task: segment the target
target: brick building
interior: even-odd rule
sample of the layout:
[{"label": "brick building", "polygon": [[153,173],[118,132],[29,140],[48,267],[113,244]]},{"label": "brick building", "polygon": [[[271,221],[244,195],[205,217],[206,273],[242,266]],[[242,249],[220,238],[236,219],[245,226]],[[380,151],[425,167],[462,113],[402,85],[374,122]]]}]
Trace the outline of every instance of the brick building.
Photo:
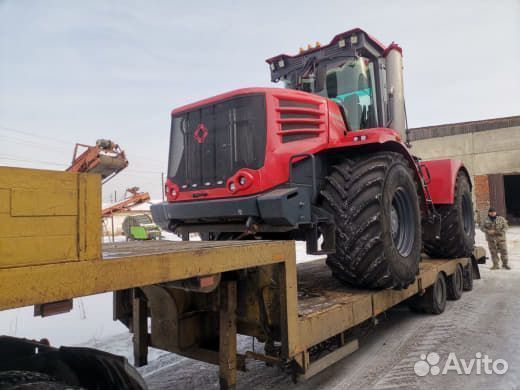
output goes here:
[{"label": "brick building", "polygon": [[468,122],[448,124],[410,129],[409,138],[412,145],[412,152],[425,160],[437,158],[457,158],[463,160],[471,175],[474,188],[474,200],[478,220],[485,214],[490,205],[494,206],[500,215],[507,215],[509,220],[514,223],[520,223],[520,116],[508,117]]}]

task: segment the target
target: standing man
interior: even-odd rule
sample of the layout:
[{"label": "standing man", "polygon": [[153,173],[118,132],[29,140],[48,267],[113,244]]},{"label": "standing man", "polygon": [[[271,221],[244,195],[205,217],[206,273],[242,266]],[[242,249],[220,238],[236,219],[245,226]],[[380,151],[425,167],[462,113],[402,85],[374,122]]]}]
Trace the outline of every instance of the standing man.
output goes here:
[{"label": "standing man", "polygon": [[481,230],[485,233],[493,263],[491,270],[499,269],[499,260],[498,253],[500,253],[500,258],[502,262],[502,267],[505,269],[510,270],[508,263],[508,258],[506,238],[506,231],[508,228],[507,220],[501,216],[497,216],[495,208],[491,207],[488,211],[488,215],[481,227]]}]

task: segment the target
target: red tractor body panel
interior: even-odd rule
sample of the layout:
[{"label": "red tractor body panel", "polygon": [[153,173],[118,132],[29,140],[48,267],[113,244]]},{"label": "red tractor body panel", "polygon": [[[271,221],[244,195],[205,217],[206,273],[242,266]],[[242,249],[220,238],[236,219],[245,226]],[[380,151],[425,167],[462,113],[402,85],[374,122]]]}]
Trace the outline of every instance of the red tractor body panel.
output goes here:
[{"label": "red tractor body panel", "polygon": [[[290,161],[293,155],[305,153],[316,154],[325,150],[348,148],[360,148],[375,144],[386,146],[405,155],[419,176],[412,157],[402,142],[400,134],[396,130],[385,128],[375,128],[348,132],[337,104],[329,99],[305,92],[279,88],[246,88],[232,91],[191,104],[183,106],[172,111],[172,116],[237,96],[261,93],[265,95],[266,121],[266,149],[264,166],[256,170],[244,168],[239,170],[228,179],[225,187],[187,191],[180,191],[178,184],[169,179],[166,184],[166,195],[169,202],[191,201],[239,197],[262,193],[288,182]],[[213,131],[200,124],[193,136],[193,143],[203,143],[207,132]],[[308,135],[313,137],[288,142],[284,142],[284,137]],[[233,182],[235,190],[231,192],[230,187]]]},{"label": "red tractor body panel", "polygon": [[[199,107],[218,102],[237,96],[261,93],[265,95],[266,120],[266,158],[263,166],[257,170],[247,169],[241,169],[228,179],[225,187],[204,190],[184,191],[179,191],[178,185],[170,180],[166,185],[166,193],[168,201],[182,201],[236,197],[261,193],[288,181],[289,173],[289,160],[294,154],[303,153],[314,153],[328,147],[329,131],[329,120],[328,99],[304,92],[278,88],[248,88],[236,90],[181,107],[172,111],[172,115],[195,109]],[[282,138],[299,134],[308,134],[314,137],[292,142],[283,142]],[[290,118],[291,113],[298,115],[304,114],[312,118]],[[292,125],[295,129],[282,131],[282,125]],[[338,129],[339,122],[334,125],[334,130],[344,132],[345,126]],[[245,184],[241,185],[238,181],[240,177],[245,177]],[[235,184],[236,191],[229,190],[231,183]]]},{"label": "red tractor body panel", "polygon": [[452,204],[454,201],[455,186],[457,175],[461,169],[467,174],[469,180],[469,175],[461,160],[451,159],[441,159],[439,160],[422,161],[421,165],[426,167],[426,171],[425,175],[429,181],[428,189],[429,189],[431,199],[434,204]]}]

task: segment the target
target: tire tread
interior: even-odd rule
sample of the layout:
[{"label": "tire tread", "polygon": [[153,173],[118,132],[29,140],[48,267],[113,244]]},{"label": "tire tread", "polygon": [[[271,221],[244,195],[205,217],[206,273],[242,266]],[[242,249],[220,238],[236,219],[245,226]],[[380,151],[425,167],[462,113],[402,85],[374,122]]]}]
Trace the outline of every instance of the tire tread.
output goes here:
[{"label": "tire tread", "polygon": [[351,285],[367,288],[391,288],[400,289],[405,288],[414,281],[418,268],[413,270],[414,277],[403,281],[395,276],[383,253],[383,234],[381,210],[382,194],[387,172],[394,164],[401,164],[409,170],[411,177],[414,177],[404,157],[398,153],[390,152],[381,152],[368,156],[347,159],[339,164],[332,167],[330,175],[326,179],[326,184],[321,193],[325,204],[336,216],[336,253],[328,256],[327,263],[337,278],[341,281]]}]

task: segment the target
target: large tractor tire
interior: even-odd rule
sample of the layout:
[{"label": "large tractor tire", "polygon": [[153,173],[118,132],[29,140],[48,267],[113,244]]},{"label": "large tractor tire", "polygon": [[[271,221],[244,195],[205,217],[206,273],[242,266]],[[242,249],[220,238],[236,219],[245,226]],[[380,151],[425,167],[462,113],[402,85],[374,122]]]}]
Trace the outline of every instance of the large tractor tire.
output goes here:
[{"label": "large tractor tire", "polygon": [[425,240],[424,245],[424,250],[426,254],[433,258],[448,258],[467,257],[472,255],[475,241],[475,226],[471,188],[469,180],[466,174],[461,170],[456,177],[454,203],[450,205],[442,205],[436,206],[437,211],[441,214],[441,230],[439,239]]},{"label": "large tractor tire", "polygon": [[338,165],[334,166],[321,193],[324,207],[335,216],[336,230],[336,252],[328,256],[327,263],[336,277],[347,284],[367,288],[405,288],[415,280],[418,269],[422,244],[421,233],[421,218],[416,183],[408,163],[401,154],[390,152],[380,152],[369,155],[347,159]]}]

